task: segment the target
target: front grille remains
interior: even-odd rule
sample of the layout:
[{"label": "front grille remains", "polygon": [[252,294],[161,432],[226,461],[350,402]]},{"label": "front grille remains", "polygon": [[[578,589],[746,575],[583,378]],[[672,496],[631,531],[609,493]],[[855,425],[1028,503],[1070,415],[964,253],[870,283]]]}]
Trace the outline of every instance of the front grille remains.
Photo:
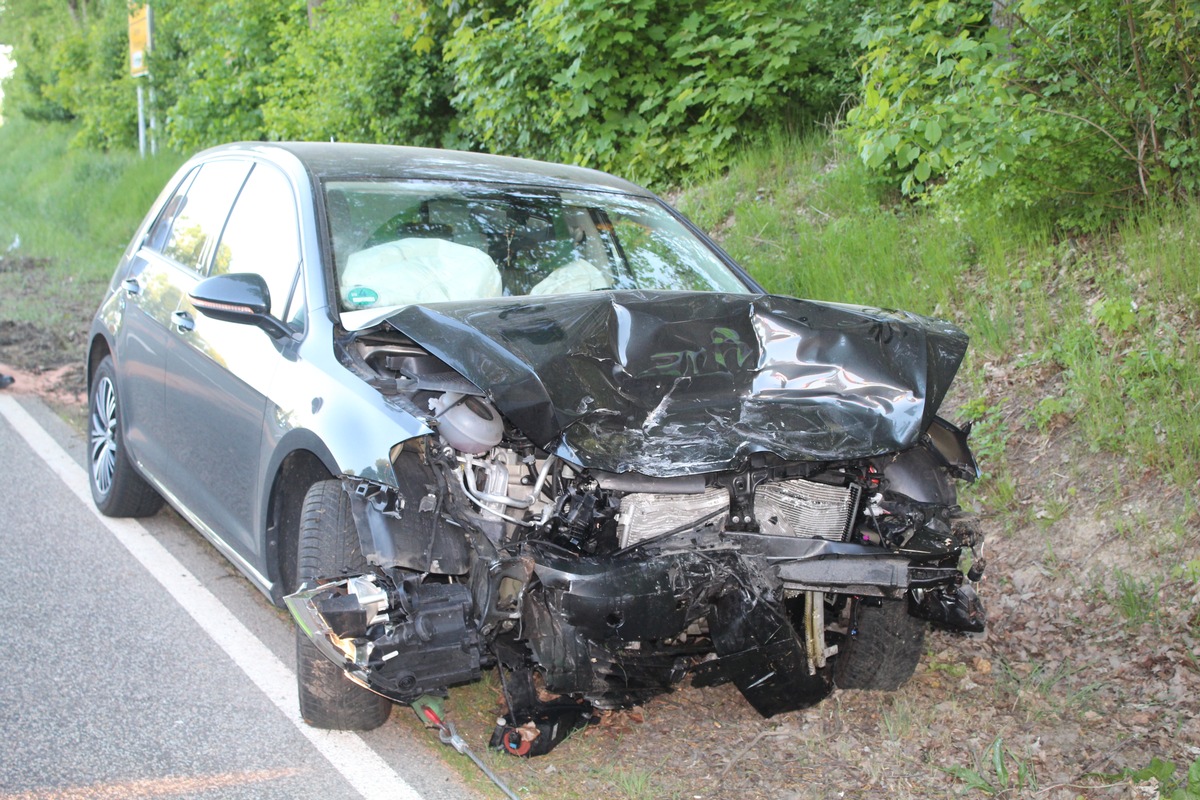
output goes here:
[{"label": "front grille remains", "polygon": [[800,479],[761,484],[756,490],[754,500],[754,514],[762,531],[769,534],[819,538],[848,541],[862,492],[859,486],[838,487]]}]

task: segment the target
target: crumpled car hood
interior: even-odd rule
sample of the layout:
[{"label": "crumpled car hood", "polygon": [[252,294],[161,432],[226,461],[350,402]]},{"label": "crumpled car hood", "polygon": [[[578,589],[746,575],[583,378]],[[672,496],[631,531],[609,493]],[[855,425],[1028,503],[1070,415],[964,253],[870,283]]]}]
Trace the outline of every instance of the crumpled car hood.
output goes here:
[{"label": "crumpled car hood", "polygon": [[788,460],[822,461],[861,458],[901,450],[913,445],[940,405],[966,352],[967,336],[954,325],[914,314],[764,295],[650,291],[615,291],[405,307],[387,322],[486,391],[499,410],[537,446],[586,468],[667,477],[736,468],[750,453],[768,451]]}]

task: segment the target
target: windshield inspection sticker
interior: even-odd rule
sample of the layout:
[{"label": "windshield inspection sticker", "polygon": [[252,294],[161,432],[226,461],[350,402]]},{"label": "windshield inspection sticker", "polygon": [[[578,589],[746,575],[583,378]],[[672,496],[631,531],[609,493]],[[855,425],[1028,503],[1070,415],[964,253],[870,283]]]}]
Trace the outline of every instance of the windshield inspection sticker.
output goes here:
[{"label": "windshield inspection sticker", "polygon": [[347,299],[349,303],[357,307],[363,308],[371,306],[377,302],[379,298],[378,293],[369,287],[358,286],[350,289],[347,294]]}]

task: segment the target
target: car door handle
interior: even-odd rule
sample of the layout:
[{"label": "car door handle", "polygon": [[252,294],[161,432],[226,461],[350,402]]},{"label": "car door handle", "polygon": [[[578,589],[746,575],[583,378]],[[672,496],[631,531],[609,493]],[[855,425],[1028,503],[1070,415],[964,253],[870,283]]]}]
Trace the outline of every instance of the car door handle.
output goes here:
[{"label": "car door handle", "polygon": [[193,317],[187,311],[177,311],[172,313],[172,322],[180,333],[186,333],[192,331],[195,325]]},{"label": "car door handle", "polygon": [[131,277],[124,280],[122,285],[126,292],[131,295],[139,295],[141,290],[140,284],[136,278]]}]

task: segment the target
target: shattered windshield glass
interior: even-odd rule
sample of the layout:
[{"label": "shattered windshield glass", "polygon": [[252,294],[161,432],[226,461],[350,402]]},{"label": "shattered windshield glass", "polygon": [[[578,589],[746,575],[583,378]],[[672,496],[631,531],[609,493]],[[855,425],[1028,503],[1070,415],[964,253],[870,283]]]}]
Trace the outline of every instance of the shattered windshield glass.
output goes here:
[{"label": "shattered windshield glass", "polygon": [[347,312],[435,302],[475,300],[505,296],[562,294],[607,289],[675,290],[745,292],[747,287],[716,253],[659,203],[647,198],[603,192],[566,191],[406,181],[330,181],[324,186],[340,308]]}]

